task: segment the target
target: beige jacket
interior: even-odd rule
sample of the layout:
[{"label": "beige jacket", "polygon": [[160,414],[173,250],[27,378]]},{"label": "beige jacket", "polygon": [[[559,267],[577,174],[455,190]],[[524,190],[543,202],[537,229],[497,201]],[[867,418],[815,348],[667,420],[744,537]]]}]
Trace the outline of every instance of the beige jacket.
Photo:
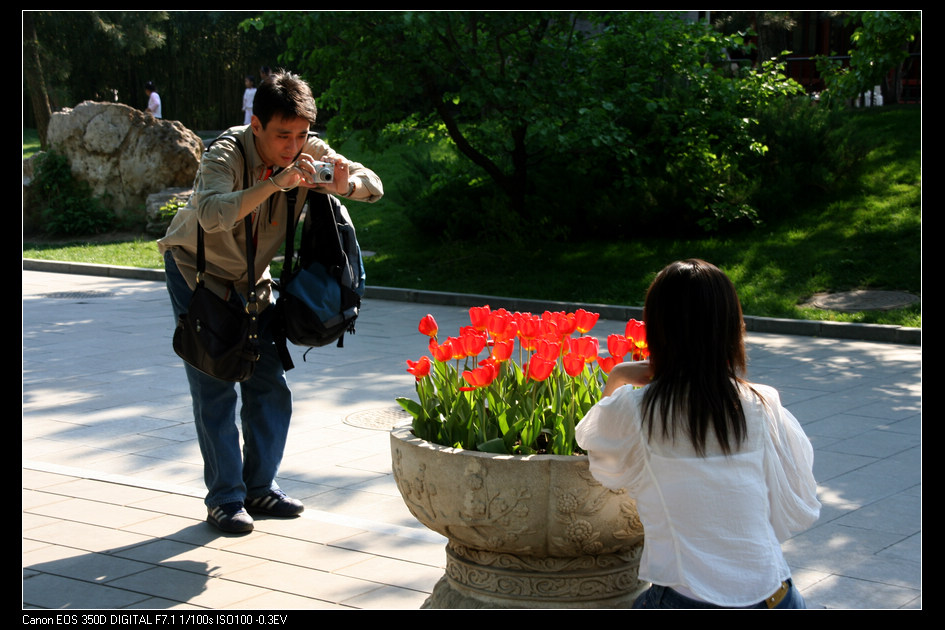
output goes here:
[{"label": "beige jacket", "polygon": [[[180,209],[172,221],[164,237],[157,241],[160,253],[170,250],[183,276],[191,288],[196,287],[196,257],[197,223],[203,225],[206,261],[206,285],[219,295],[227,297],[234,288],[245,298],[248,292],[246,249],[244,220],[237,220],[244,189],[255,185],[264,175],[265,167],[256,150],[251,126],[232,127],[227,133],[240,138],[249,166],[248,179],[244,184],[244,168],[239,149],[230,142],[217,142],[203,155],[194,184],[194,193],[186,206]],[[285,241],[287,198],[284,193],[275,193],[253,213],[256,246],[255,265],[257,298],[262,306],[272,301],[270,263]],[[348,179],[358,181],[352,199],[374,203],[383,195],[382,181],[374,172],[358,163],[352,163]],[[324,142],[312,136],[304,151],[317,159],[336,153]],[[307,189],[300,187],[292,221],[297,221],[305,201]]]}]

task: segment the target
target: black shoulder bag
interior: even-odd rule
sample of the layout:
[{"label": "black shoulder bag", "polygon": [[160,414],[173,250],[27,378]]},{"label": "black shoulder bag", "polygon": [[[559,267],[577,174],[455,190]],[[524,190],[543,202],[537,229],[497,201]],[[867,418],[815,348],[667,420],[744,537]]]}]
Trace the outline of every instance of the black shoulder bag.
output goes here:
[{"label": "black shoulder bag", "polygon": [[[197,283],[187,312],[180,315],[173,339],[174,351],[187,363],[204,373],[224,381],[241,382],[251,378],[259,356],[258,345],[258,304],[256,299],[254,265],[255,254],[252,237],[252,219],[250,214],[244,219],[246,238],[247,276],[250,287],[245,308],[222,298],[205,286],[203,276],[205,268],[204,232],[198,221],[197,246]],[[242,153],[242,147],[236,138],[226,137],[235,141]]]}]

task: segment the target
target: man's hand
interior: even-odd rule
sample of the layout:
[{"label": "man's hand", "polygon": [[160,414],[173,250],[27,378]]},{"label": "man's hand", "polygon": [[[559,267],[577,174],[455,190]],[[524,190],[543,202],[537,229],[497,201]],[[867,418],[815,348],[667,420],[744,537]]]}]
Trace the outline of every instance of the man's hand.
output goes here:
[{"label": "man's hand", "polygon": [[330,182],[315,182],[315,174],[316,170],[315,163],[319,161],[306,154],[302,154],[294,165],[281,174],[276,182],[281,188],[300,186],[313,189],[319,192],[346,195],[348,191],[348,181],[349,163],[344,157],[336,155],[323,157],[320,161],[331,164],[333,168],[333,175]]},{"label": "man's hand", "polygon": [[280,190],[287,191],[299,186],[325,193],[332,193],[347,197],[349,190],[349,181],[348,176],[350,164],[344,157],[336,155],[323,156],[321,161],[331,163],[334,170],[332,181],[327,183],[314,183],[314,163],[318,161],[308,154],[301,154],[296,162],[276,175],[260,182],[244,192],[239,213],[237,218],[242,219],[253,211],[273,194]]},{"label": "man's hand", "polygon": [[347,195],[349,184],[349,162],[343,157],[339,155],[322,157],[322,161],[333,164],[334,170],[332,182],[316,184],[312,187],[320,192],[328,193],[332,193],[343,196]]}]

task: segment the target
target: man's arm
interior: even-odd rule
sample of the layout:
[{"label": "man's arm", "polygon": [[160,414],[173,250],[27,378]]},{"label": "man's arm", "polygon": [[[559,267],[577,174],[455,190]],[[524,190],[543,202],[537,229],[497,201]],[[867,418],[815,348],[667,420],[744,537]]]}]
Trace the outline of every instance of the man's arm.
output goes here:
[{"label": "man's arm", "polygon": [[259,181],[247,188],[241,188],[246,177],[243,157],[236,146],[231,143],[217,143],[202,159],[195,188],[198,216],[202,226],[209,232],[230,229],[268,200],[276,192],[290,190],[304,180],[300,169],[290,167],[267,179]]}]

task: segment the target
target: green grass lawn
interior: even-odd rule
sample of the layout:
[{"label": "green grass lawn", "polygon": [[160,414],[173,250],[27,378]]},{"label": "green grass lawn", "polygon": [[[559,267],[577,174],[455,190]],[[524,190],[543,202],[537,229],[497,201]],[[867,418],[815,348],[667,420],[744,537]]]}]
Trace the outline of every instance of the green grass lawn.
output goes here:
[{"label": "green grass lawn", "polygon": [[[850,133],[862,134],[874,144],[861,175],[841,197],[797,200],[804,207],[791,219],[735,235],[694,238],[653,238],[643,234],[633,240],[613,241],[602,235],[596,239],[570,243],[532,241],[529,246],[511,246],[500,241],[476,243],[432,240],[414,231],[402,208],[389,196],[374,204],[349,203],[362,248],[373,253],[366,261],[368,285],[470,293],[582,303],[641,305],[650,281],[660,269],[677,258],[702,257],[728,272],[738,288],[746,315],[921,326],[921,305],[887,312],[840,313],[799,307],[813,293],[862,289],[902,290],[921,295],[921,109],[892,107],[851,112]],[[24,243],[24,257],[72,260],[146,267],[162,266],[152,239],[144,237],[131,242],[52,244]],[[389,192],[404,180],[402,153],[419,149],[408,146],[378,154],[362,151],[353,143],[336,147],[341,153],[371,166],[382,177]],[[24,133],[24,156],[28,137]]]},{"label": "green grass lawn", "polygon": [[39,151],[41,147],[38,135],[35,129],[23,129],[23,157],[24,159]]}]

